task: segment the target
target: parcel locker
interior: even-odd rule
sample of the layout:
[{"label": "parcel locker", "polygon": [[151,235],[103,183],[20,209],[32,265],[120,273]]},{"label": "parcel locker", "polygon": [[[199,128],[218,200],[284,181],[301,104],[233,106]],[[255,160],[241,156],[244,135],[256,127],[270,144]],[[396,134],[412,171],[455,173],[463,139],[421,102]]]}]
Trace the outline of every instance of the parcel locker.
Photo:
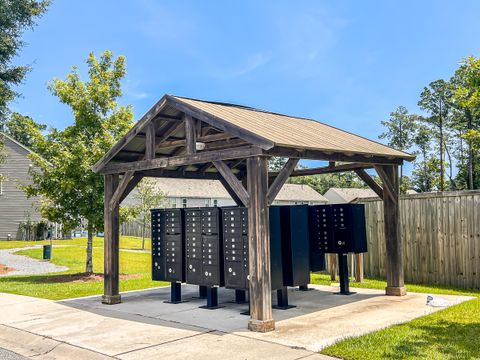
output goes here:
[{"label": "parcel locker", "polygon": [[296,206],[280,206],[281,233],[282,253],[283,282],[284,286],[302,286],[310,283],[310,271],[308,219],[308,205],[298,205]]},{"label": "parcel locker", "polygon": [[185,229],[186,251],[186,283],[204,286],[224,286],[224,281],[223,266],[224,262],[223,255],[223,233],[221,227],[221,216],[220,209],[216,207],[210,208],[199,208],[185,209]]},{"label": "parcel locker", "polygon": [[[227,208],[222,208],[222,220],[224,233],[225,283],[225,287],[232,289],[243,290],[249,290],[249,284],[248,280],[249,266],[248,231],[248,210],[244,207],[229,207]],[[273,290],[279,289],[283,287],[283,283],[281,241],[281,227],[280,212],[278,208],[270,208],[270,250],[271,272],[271,285]]]},{"label": "parcel locker", "polygon": [[151,209],[151,216],[152,244],[152,279],[161,281],[180,282],[185,282],[185,266],[184,262],[185,248],[185,241],[183,231],[183,213],[182,209]]},{"label": "parcel locker", "polygon": [[326,266],[325,261],[325,253],[330,253],[334,251],[333,227],[332,208],[330,205],[315,205],[313,206],[309,206],[308,213],[309,211],[309,227],[310,249],[310,271],[320,271],[325,270]]}]

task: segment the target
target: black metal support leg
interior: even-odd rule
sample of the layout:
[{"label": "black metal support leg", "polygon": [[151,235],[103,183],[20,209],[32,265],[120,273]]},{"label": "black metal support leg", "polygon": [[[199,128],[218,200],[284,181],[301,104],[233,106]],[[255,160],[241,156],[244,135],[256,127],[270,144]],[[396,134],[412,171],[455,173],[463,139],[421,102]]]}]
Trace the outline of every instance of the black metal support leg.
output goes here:
[{"label": "black metal support leg", "polygon": [[308,288],[308,284],[304,284],[306,285],[300,285],[298,289],[300,291],[308,291],[313,289]]},{"label": "black metal support leg", "polygon": [[164,301],[167,303],[177,304],[186,301],[182,301],[181,296],[181,283],[177,282],[171,282],[170,301]]},{"label": "black metal support leg", "polygon": [[199,307],[201,308],[213,310],[214,309],[216,309],[222,307],[218,305],[218,288],[216,287],[206,287],[207,301],[207,305]]},{"label": "black metal support leg", "polygon": [[283,288],[277,290],[277,305],[273,306],[273,308],[283,310],[289,309],[294,307],[296,306],[290,305],[288,303],[288,291],[287,287],[281,287]]},{"label": "black metal support leg", "polygon": [[204,299],[208,298],[207,297],[207,287],[205,286],[201,286],[200,284],[199,289],[199,298]]},{"label": "black metal support leg", "polygon": [[244,290],[240,290],[236,289],[235,292],[235,303],[240,304],[246,303],[246,291]]},{"label": "black metal support leg", "polygon": [[340,287],[340,292],[335,294],[344,295],[351,295],[356,293],[354,292],[350,292],[349,285],[348,259],[346,254],[338,254],[338,265],[339,269]]}]

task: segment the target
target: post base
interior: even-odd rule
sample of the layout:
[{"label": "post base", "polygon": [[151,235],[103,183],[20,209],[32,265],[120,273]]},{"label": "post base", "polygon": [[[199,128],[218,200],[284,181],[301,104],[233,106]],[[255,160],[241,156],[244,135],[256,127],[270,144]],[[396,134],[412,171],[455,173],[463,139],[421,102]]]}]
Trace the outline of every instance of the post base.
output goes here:
[{"label": "post base", "polygon": [[248,329],[251,331],[264,333],[265,332],[269,332],[275,330],[275,322],[272,318],[272,320],[258,320],[250,319],[248,325]]},{"label": "post base", "polygon": [[386,287],[386,295],[389,296],[404,296],[408,293],[406,293],[406,288],[404,287]]},{"label": "post base", "polygon": [[102,304],[112,305],[121,303],[121,295],[117,294],[119,295],[103,295],[102,298]]}]

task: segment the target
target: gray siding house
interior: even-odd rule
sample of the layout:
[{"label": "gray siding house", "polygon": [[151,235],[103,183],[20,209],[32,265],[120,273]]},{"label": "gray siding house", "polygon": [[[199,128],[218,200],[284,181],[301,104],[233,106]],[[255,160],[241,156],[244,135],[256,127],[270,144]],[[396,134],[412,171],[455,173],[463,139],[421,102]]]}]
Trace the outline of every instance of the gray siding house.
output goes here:
[{"label": "gray siding house", "polygon": [[22,232],[20,228],[20,224],[28,219],[32,221],[37,221],[41,220],[41,216],[38,210],[40,204],[38,199],[28,199],[21,189],[19,185],[30,182],[29,168],[33,165],[27,156],[32,152],[30,150],[7,135],[0,133],[0,141],[4,141],[5,149],[6,161],[0,165],[0,173],[2,180],[0,180],[0,240],[5,240],[9,235],[13,239],[22,239]]}]

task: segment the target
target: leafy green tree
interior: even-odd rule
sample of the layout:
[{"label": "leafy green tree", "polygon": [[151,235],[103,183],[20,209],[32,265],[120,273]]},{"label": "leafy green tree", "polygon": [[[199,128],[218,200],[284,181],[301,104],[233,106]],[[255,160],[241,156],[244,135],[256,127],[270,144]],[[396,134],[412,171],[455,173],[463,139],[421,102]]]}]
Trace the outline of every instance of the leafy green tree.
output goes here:
[{"label": "leafy green tree", "polygon": [[22,115],[16,112],[13,112],[10,117],[5,124],[5,132],[13,138],[25,146],[36,152],[36,144],[42,136],[42,132],[48,129],[46,125],[35,122],[31,117]]},{"label": "leafy green tree", "polygon": [[435,156],[431,156],[419,164],[415,163],[411,179],[413,187],[419,192],[428,192],[432,191],[436,189],[440,189],[440,181],[442,181],[440,166],[439,161]]},{"label": "leafy green tree", "polygon": [[138,205],[134,206],[135,211],[138,215],[142,224],[142,250],[145,249],[145,241],[147,226],[151,220],[151,209],[161,206],[165,198],[165,194],[158,190],[153,179],[144,178],[137,186],[137,191],[133,194],[133,198],[138,201]]},{"label": "leafy green tree", "polygon": [[431,132],[430,128],[423,124],[419,124],[416,129],[413,140],[417,150],[415,151],[417,158],[414,164],[414,170],[412,174],[412,182],[417,191],[422,192],[428,192],[433,190],[433,181],[430,176],[428,166],[428,162],[430,158],[432,132]]},{"label": "leafy green tree", "polygon": [[[478,133],[480,136],[480,58],[476,58],[472,56],[463,60],[461,64],[450,81],[454,90],[453,102],[458,110],[461,111],[463,116],[458,116],[454,126],[463,133],[461,140],[465,140],[468,147],[467,157],[468,189],[474,189],[477,178],[475,171],[475,163],[478,159],[473,142]],[[462,169],[460,169],[459,174],[462,174]]]},{"label": "leafy green tree", "polygon": [[62,223],[69,228],[74,228],[85,222],[88,232],[86,273],[93,273],[92,252],[92,243],[93,231],[103,229],[103,216],[104,200],[103,196],[104,184],[102,176],[94,173],[91,168],[132,125],[132,112],[130,107],[118,106],[117,99],[122,95],[121,81],[125,74],[125,58],[121,56],[115,59],[110,51],[105,51],[98,60],[92,53],[87,59],[88,71],[88,81],[82,81],[75,66],[65,80],[56,79],[51,82],[49,87],[53,94],[72,109],[74,123],[62,131],[54,129],[47,135],[40,138],[37,145],[43,156],[31,154],[35,166],[32,171],[33,185],[26,186],[28,195],[40,195],[43,199],[41,208],[44,216],[51,221]]},{"label": "leafy green tree", "polygon": [[445,187],[445,154],[445,128],[447,127],[449,118],[448,118],[451,106],[451,102],[453,93],[448,83],[443,80],[437,80],[430,83],[429,86],[424,88],[420,96],[420,100],[418,104],[422,109],[428,111],[431,116],[424,118],[425,122],[431,125],[435,129],[435,133],[438,143],[438,148],[440,172],[440,191],[444,191]]},{"label": "leafy green tree", "polygon": [[22,0],[2,0],[0,3],[0,125],[6,120],[8,112],[8,104],[18,96],[17,92],[13,88],[21,83],[29,69],[29,66],[21,66],[12,64],[14,58],[25,44],[21,39],[23,32],[27,29],[33,28],[35,24],[35,20],[45,12],[50,2],[48,1]]},{"label": "leafy green tree", "polygon": [[268,168],[269,166],[269,171],[280,171],[288,161],[288,158],[280,157],[273,157],[269,159]]},{"label": "leafy green tree", "polygon": [[[414,134],[417,123],[420,117],[414,114],[409,114],[407,108],[403,106],[399,106],[394,112],[390,113],[390,117],[389,120],[381,121],[381,123],[387,130],[379,136],[379,138],[388,140],[388,145],[396,149],[403,151],[407,151],[412,147]],[[403,164],[400,167],[400,187],[402,187],[403,175]]]}]

